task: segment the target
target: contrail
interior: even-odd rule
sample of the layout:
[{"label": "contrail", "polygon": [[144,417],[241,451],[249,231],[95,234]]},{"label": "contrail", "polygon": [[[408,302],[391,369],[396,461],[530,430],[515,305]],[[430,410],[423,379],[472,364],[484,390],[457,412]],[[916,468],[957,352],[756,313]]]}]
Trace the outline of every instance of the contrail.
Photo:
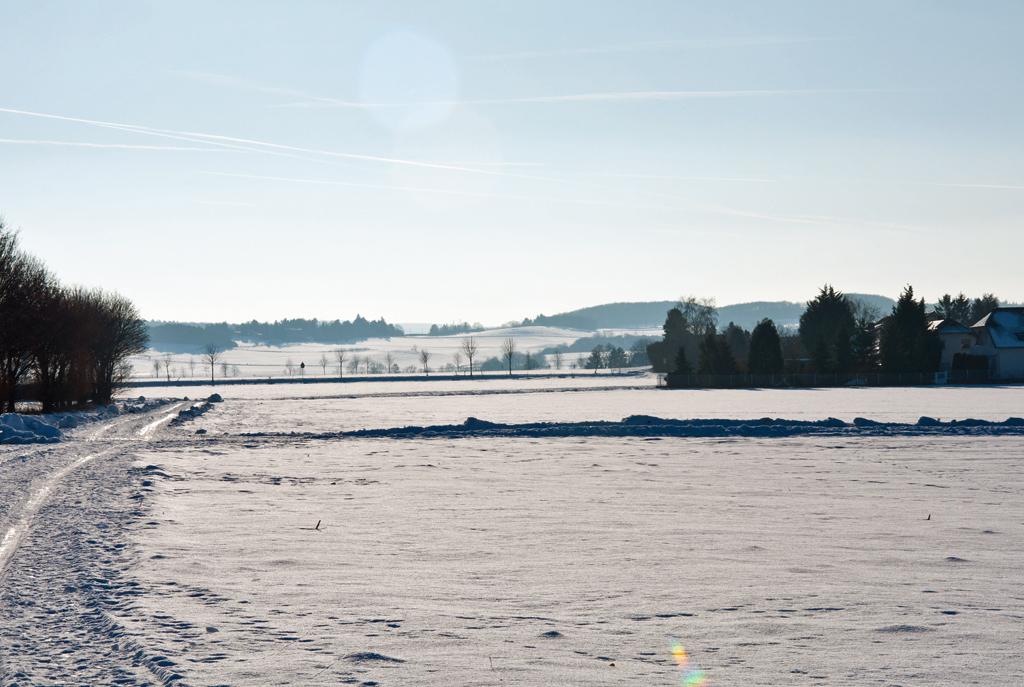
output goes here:
[{"label": "contrail", "polygon": [[[173,72],[198,79],[208,84],[299,97],[311,102],[281,104],[273,107],[300,107],[350,108],[371,110],[376,109],[433,105],[453,106],[458,105],[524,104],[533,103],[588,101],[672,100],[713,98],[761,97],[795,95],[897,92],[917,89],[883,89],[873,88],[851,89],[763,89],[741,90],[665,91],[615,92],[488,99],[378,103],[357,102],[312,95],[291,89],[263,85],[255,82],[222,75],[192,72]],[[585,53],[591,49],[579,49]]]},{"label": "contrail", "polygon": [[[364,161],[398,164],[417,167],[474,173],[475,174],[520,178],[558,183],[574,183],[569,181],[501,171],[483,170],[476,168],[349,153],[344,153],[306,148],[226,136],[148,127],[70,117],[5,108],[0,108],[0,112],[80,123],[131,132],[213,145],[239,150],[272,154],[281,154],[273,151],[289,151]],[[261,146],[272,149],[271,152],[244,146]]]}]

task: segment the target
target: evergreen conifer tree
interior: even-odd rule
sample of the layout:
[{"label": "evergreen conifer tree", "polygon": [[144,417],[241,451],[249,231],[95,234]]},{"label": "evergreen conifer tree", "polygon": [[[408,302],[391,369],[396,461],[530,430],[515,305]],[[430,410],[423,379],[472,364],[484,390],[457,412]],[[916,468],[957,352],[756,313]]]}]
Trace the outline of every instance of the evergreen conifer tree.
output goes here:
[{"label": "evergreen conifer tree", "polygon": [[730,345],[723,337],[712,334],[708,334],[700,344],[700,355],[698,369],[698,373],[719,375],[739,373],[738,365]]},{"label": "evergreen conifer tree", "polygon": [[955,321],[966,326],[970,326],[975,323],[970,321],[971,309],[971,301],[961,292],[952,302],[948,313],[946,316]]},{"label": "evergreen conifer tree", "polygon": [[856,372],[876,372],[878,367],[877,344],[874,323],[866,317],[858,320],[852,341],[853,351],[853,364]]},{"label": "evergreen conifer tree", "polygon": [[677,373],[692,374],[692,366],[687,359],[685,347],[680,346],[677,353],[674,363],[674,372]]},{"label": "evergreen conifer tree", "polygon": [[840,374],[846,374],[852,371],[854,354],[852,343],[852,331],[844,324],[838,329],[834,349],[834,371]]},{"label": "evergreen conifer tree", "polygon": [[765,318],[751,331],[748,358],[748,370],[750,374],[777,374],[783,372],[784,362],[781,349],[781,341],[776,326],[771,319]]},{"label": "evergreen conifer tree", "polygon": [[935,333],[929,330],[924,299],[915,301],[912,287],[908,285],[893,308],[892,314],[884,326],[880,342],[880,354],[882,370],[886,372],[898,373],[933,372],[938,369],[941,358],[941,343]]},{"label": "evergreen conifer tree", "polygon": [[832,357],[830,347],[825,337],[824,333],[820,333],[811,352],[811,363],[812,371],[816,373],[827,373],[832,371]]},{"label": "evergreen conifer tree", "polygon": [[999,307],[999,300],[995,295],[990,293],[974,300],[971,306],[970,319],[970,323],[963,323],[967,326],[972,326],[988,314],[993,310]]},{"label": "evergreen conifer tree", "polygon": [[[808,302],[806,309],[800,318],[799,333],[805,347],[812,355],[812,361],[819,337],[823,338],[829,351],[827,358],[831,358],[836,344],[838,331],[843,327],[852,333],[856,324],[851,304],[845,295],[826,284],[815,299]],[[831,371],[831,369],[821,369],[815,367],[816,372]]]}]

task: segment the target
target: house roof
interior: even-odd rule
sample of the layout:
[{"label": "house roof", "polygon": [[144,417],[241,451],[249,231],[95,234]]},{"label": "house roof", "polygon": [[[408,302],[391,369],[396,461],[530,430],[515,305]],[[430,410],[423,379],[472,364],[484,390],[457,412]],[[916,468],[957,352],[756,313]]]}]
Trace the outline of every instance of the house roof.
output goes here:
[{"label": "house roof", "polygon": [[929,322],[929,329],[940,334],[971,334],[972,330],[951,319],[942,319]]},{"label": "house roof", "polygon": [[995,348],[1024,348],[1024,308],[1018,307],[1016,308],[997,308],[973,325],[972,330],[986,329]]}]

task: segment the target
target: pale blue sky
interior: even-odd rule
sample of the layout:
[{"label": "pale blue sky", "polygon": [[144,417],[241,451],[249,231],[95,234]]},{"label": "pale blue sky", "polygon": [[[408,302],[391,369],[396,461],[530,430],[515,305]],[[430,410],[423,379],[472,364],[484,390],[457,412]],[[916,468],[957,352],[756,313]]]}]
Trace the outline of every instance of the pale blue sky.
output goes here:
[{"label": "pale blue sky", "polygon": [[1024,5],[1018,2],[675,2],[449,3],[0,2],[0,212],[22,230],[23,243],[67,282],[114,288],[134,299],[146,318],[203,321],[384,315],[389,321],[501,321],[613,301],[667,299],[690,293],[729,302],[809,299],[826,280],[842,290],[895,296],[907,282],[930,301],[951,290],[1024,301],[1024,176],[1022,98]]}]

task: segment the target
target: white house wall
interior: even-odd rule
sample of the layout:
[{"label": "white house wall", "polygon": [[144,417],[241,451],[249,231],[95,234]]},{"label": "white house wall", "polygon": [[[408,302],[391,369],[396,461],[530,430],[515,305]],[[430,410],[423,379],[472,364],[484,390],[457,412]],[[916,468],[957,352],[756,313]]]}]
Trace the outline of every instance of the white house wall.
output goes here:
[{"label": "white house wall", "polygon": [[1017,347],[1015,348],[995,349],[995,369],[993,370],[994,376],[1000,379],[1020,379],[1024,378],[1024,348]]}]

